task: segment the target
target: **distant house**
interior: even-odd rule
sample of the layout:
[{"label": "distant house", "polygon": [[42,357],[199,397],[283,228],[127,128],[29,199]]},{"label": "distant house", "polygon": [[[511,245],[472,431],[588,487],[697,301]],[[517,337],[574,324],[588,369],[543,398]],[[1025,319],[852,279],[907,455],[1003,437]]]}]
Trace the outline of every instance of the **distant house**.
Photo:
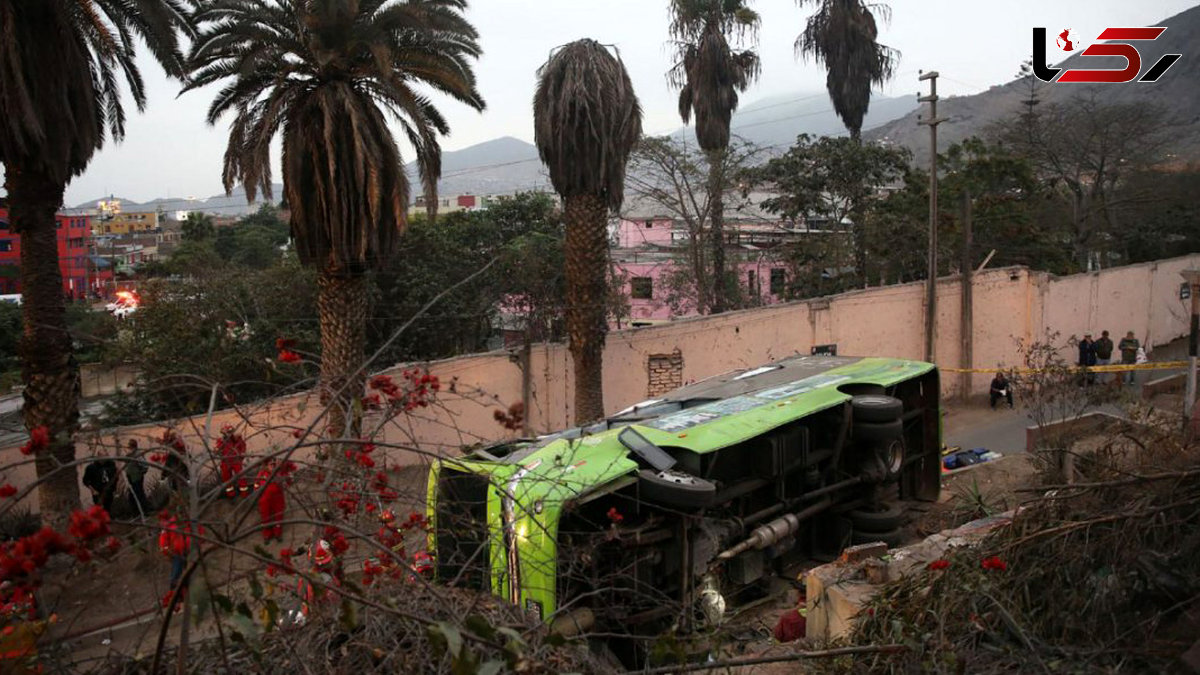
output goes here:
[{"label": "distant house", "polygon": [[[634,327],[659,323],[698,314],[694,302],[682,297],[672,297],[672,276],[686,268],[690,235],[685,221],[665,213],[661,205],[632,198],[611,230],[613,245],[611,256],[616,271],[624,280],[624,292],[630,307],[630,322]],[[796,224],[785,222],[761,210],[758,205],[770,195],[753,193],[728,205],[725,215],[725,250],[728,269],[735,274],[743,296],[753,305],[765,305],[780,302],[786,295],[789,272],[776,251],[782,246],[799,241],[806,237],[825,236],[831,233],[817,222]]]},{"label": "distant house", "polygon": [[160,215],[156,212],[130,212],[116,211],[93,221],[95,235],[106,235],[113,234],[118,235],[157,231],[160,227]]},{"label": "distant house", "polygon": [[[91,252],[93,241],[91,217],[87,214],[61,212],[56,215],[59,266],[65,295],[73,299],[79,299],[98,294],[112,282],[112,271],[98,266],[93,262]],[[20,235],[12,231],[8,209],[0,206],[0,294],[14,294],[21,293],[20,267],[21,241]]]},{"label": "distant house", "polygon": [[[495,199],[493,196],[480,196],[469,194],[462,194],[458,195],[439,195],[437,209],[439,214],[451,213],[461,211],[473,211],[487,209]],[[424,195],[417,195],[407,214],[411,217],[426,213],[426,200]]]}]

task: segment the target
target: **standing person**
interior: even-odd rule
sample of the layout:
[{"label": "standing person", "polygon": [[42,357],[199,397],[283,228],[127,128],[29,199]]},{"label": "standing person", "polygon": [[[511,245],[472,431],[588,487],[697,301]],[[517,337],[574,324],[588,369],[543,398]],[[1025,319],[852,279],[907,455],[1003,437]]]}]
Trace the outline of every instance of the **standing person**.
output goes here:
[{"label": "standing person", "polygon": [[232,425],[224,425],[221,430],[221,438],[217,441],[216,448],[220,458],[220,474],[224,489],[224,493],[227,498],[233,498],[239,495],[247,496],[251,490],[242,473],[244,466],[244,459],[246,452],[246,444],[243,438],[235,432]]},{"label": "standing person", "polygon": [[[1097,365],[1105,366],[1110,364],[1114,348],[1114,344],[1109,335],[1109,331],[1103,330],[1100,339],[1096,340],[1094,344]],[[1100,375],[1100,381],[1104,382],[1108,380],[1108,375]]]},{"label": "standing person", "polygon": [[1096,365],[1096,355],[1095,344],[1090,333],[1085,333],[1083,339],[1079,342],[1078,347],[1079,353],[1077,365],[1081,368],[1081,386],[1092,384],[1095,373],[1090,372],[1090,367]]},{"label": "standing person", "polygon": [[[1122,339],[1118,345],[1118,349],[1121,353],[1121,363],[1124,365],[1135,365],[1137,362],[1137,353],[1140,347],[1139,341],[1137,340],[1133,331],[1128,331],[1126,337]],[[1135,383],[1135,373],[1131,368],[1123,377],[1126,382],[1131,385]]]},{"label": "standing person", "polygon": [[[1135,364],[1138,365],[1144,364],[1148,362],[1148,357],[1144,347],[1139,347],[1137,350],[1135,360]],[[1136,383],[1137,376],[1137,371],[1130,371],[1132,376],[1133,383]]]},{"label": "standing person", "polygon": [[[162,599],[163,608],[170,606],[174,593],[186,593],[187,585],[182,579],[192,542],[191,537],[194,528],[187,520],[165,513],[160,517],[161,530],[158,542],[161,553],[171,561],[168,593]],[[175,612],[182,611],[182,598],[175,604]],[[196,533],[203,534],[203,527],[196,528]]]},{"label": "standing person", "polygon": [[282,522],[286,509],[286,502],[285,493],[280,482],[283,478],[282,474],[276,471],[277,462],[270,460],[265,468],[258,473],[254,486],[256,490],[261,490],[258,503],[263,537],[266,542],[276,539],[282,542]]},{"label": "standing person", "polygon": [[130,439],[128,446],[129,452],[124,463],[124,471],[130,490],[130,505],[132,511],[144,516],[149,509],[149,504],[144,487],[144,481],[147,469],[139,452],[138,442],[134,439]]},{"label": "standing person", "polygon": [[991,383],[990,390],[990,398],[991,408],[995,409],[997,402],[1002,398],[1006,399],[1010,408],[1014,408],[1013,399],[1013,395],[1011,385],[1007,380],[1003,372],[998,372]]},{"label": "standing person", "polygon": [[117,482],[117,469],[115,461],[108,457],[106,452],[102,448],[88,465],[84,472],[82,482],[91,491],[93,503],[102,505],[105,511],[111,513],[112,506]]},{"label": "standing person", "polygon": [[187,460],[187,451],[186,446],[173,430],[168,429],[164,433],[161,442],[166,449],[164,465],[162,472],[164,477],[167,481],[172,492],[180,495],[189,482],[189,470]]}]

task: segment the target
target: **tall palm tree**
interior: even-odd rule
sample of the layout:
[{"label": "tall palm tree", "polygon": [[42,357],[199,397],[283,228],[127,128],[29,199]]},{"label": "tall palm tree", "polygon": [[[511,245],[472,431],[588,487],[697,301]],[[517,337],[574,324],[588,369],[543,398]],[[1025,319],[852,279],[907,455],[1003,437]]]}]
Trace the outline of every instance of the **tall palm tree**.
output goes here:
[{"label": "tall palm tree", "polygon": [[201,29],[189,57],[193,73],[188,90],[228,79],[207,111],[210,125],[226,113],[233,113],[223,178],[227,192],[242,181],[249,197],[271,191],[270,144],[282,129],[284,193],[291,210],[290,227],[301,263],[319,268],[319,318],[322,344],[319,388],[323,404],[331,406],[326,431],[328,437],[342,437],[353,401],[362,395],[367,295],[365,272],[387,261],[406,222],[409,187],[400,153],[384,113],[396,120],[414,149],[425,194],[435,193],[441,166],[440,136],[450,133],[446,120],[418,87],[427,86],[481,111],[485,105],[476,85],[471,62],[481,54],[476,29],[464,18],[467,0],[214,0],[196,15]]},{"label": "tall palm tree", "polygon": [[602,355],[607,329],[606,319],[608,258],[607,215],[622,204],[626,164],[633,147],[641,136],[641,109],[623,63],[595,40],[583,39],[560,48],[539,70],[534,102],[535,140],[542,161],[546,164],[553,186],[563,199],[566,230],[564,251],[567,292],[567,328],[575,378],[575,417],[579,424],[603,417]]},{"label": "tall palm tree", "polygon": [[795,41],[796,54],[825,64],[827,68],[827,90],[836,112],[843,121],[853,139],[860,140],[863,119],[869,108],[871,87],[881,85],[891,78],[900,53],[877,42],[877,29],[874,12],[878,13],[887,21],[890,17],[890,7],[881,3],[868,3],[861,0],[797,0],[798,5],[814,4],[817,9],[808,19],[805,29]]},{"label": "tall palm tree", "polygon": [[139,111],[145,108],[146,94],[134,57],[140,39],[169,74],[183,77],[183,58],[178,45],[178,32],[191,30],[182,0],[0,0],[0,135],[0,161],[5,167],[13,230],[21,234],[21,278],[23,298],[22,377],[24,384],[24,423],[29,430],[44,426],[50,433],[50,444],[35,455],[42,514],[55,521],[80,504],[76,467],[58,468],[76,459],[72,437],[78,426],[78,367],[72,355],[72,342],[67,330],[57,240],[55,212],[61,207],[67,182],[81,174],[108,137],[120,141],[126,129],[119,81],[124,80]]},{"label": "tall palm tree", "polygon": [[668,74],[669,82],[680,89],[679,114],[686,125],[694,114],[697,143],[707,155],[709,176],[707,185],[713,272],[712,272],[711,313],[720,313],[728,307],[723,227],[725,179],[724,175],[725,155],[729,144],[731,117],[739,102],[738,94],[745,91],[759,73],[760,61],[753,49],[734,50],[729,42],[754,41],[759,25],[759,15],[748,6],[748,0],[672,0],[670,33],[677,43],[678,61]]}]

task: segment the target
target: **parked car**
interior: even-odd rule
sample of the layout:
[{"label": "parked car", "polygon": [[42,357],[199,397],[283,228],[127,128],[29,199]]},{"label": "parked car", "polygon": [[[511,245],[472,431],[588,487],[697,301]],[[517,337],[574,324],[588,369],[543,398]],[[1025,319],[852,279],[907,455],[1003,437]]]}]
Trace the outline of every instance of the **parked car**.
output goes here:
[{"label": "parked car", "polygon": [[906,507],[914,500],[936,501],[941,489],[939,375],[933,364],[895,359],[804,356],[711,378],[629,408],[598,423],[539,438],[500,443],[435,463],[430,470],[428,513],[437,575],[443,582],[490,591],[569,631],[652,635],[661,630],[721,622],[725,609],[767,595],[771,579],[805,561],[833,559],[848,544],[877,540],[898,544]]}]

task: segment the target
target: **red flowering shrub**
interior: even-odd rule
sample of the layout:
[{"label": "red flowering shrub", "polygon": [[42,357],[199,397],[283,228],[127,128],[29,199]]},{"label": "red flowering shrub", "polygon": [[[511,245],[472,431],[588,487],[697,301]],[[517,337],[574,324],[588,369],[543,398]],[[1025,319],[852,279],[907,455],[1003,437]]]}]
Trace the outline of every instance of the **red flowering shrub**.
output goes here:
[{"label": "red flowering shrub", "polygon": [[368,387],[376,393],[370,394],[362,400],[364,407],[371,409],[383,408],[386,399],[386,407],[393,412],[407,412],[428,406],[432,398],[440,389],[440,382],[437,376],[424,372],[419,369],[409,369],[402,372],[403,384],[397,384],[389,375],[376,375],[369,380]]},{"label": "red flowering shrub", "polygon": [[20,452],[27,456],[31,455],[49,446],[50,442],[50,433],[48,428],[44,425],[40,425],[30,430],[29,435],[29,440],[19,448]]},{"label": "red flowering shrub", "polygon": [[303,359],[299,354],[293,351],[285,349],[279,352],[278,356],[278,360],[283,363],[300,363]]},{"label": "red flowering shrub", "polygon": [[90,541],[106,535],[110,533],[109,525],[110,517],[101,505],[94,505],[85,512],[81,511],[76,511],[71,514],[67,532],[81,541]]},{"label": "red flowering shrub", "polygon": [[950,561],[943,559],[938,559],[933,561],[928,564],[927,569],[934,571],[947,569],[950,565]]},{"label": "red flowering shrub", "polygon": [[0,487],[0,498],[9,498],[17,494],[18,490],[16,487],[10,484],[5,484]]},{"label": "red flowering shrub", "polygon": [[991,556],[984,559],[981,563],[981,567],[986,570],[994,570],[1003,571],[1007,569],[1007,563],[997,556]]},{"label": "red flowering shrub", "polygon": [[624,516],[619,512],[615,506],[609,509],[606,514],[607,518],[615,525],[620,524],[624,520]]}]

